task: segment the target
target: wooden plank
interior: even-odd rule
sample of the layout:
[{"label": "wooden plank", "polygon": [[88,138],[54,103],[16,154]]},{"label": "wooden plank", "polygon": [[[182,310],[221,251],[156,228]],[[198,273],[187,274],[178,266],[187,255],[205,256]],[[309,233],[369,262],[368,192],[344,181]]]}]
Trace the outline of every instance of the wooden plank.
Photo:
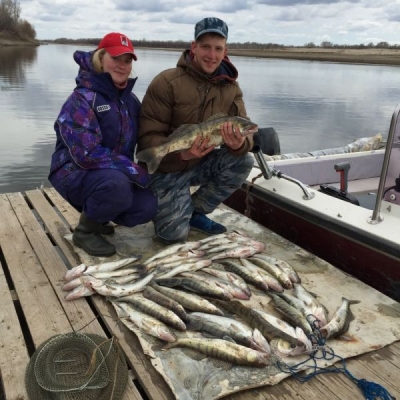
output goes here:
[{"label": "wooden plank", "polygon": [[[58,271],[62,272],[61,276],[65,273],[66,267],[54,249],[53,245],[44,233],[43,228],[37,232],[39,238],[33,233],[39,224],[33,216],[32,212],[28,212],[20,198],[15,197],[13,203],[19,214],[24,222],[24,227],[29,227],[28,231],[28,235],[33,242],[34,249],[39,249],[39,253],[49,269],[51,265],[58,267]],[[67,313],[71,319],[74,329],[80,328],[82,317],[90,322],[88,326],[81,331],[95,333],[105,336],[104,332],[95,317],[89,305],[84,299],[80,299],[75,306],[70,302],[66,302],[62,297],[64,294],[60,287],[62,280],[56,272],[56,267],[53,272],[51,269],[49,275],[53,289],[53,295],[57,298],[54,291],[58,292],[58,298],[61,302],[62,315],[68,320],[63,310],[70,311]],[[143,398],[131,380],[129,380],[127,389],[124,394],[123,400],[142,400]],[[39,196],[32,195],[30,200],[35,199],[34,204],[35,202],[39,209],[46,208],[45,205],[50,206],[38,190]],[[57,227],[59,236],[66,232],[58,217],[52,228]],[[44,213],[46,218],[50,217],[51,213]],[[71,332],[71,325],[66,332]],[[45,249],[46,245],[49,249]],[[44,239],[47,238],[47,243]]]},{"label": "wooden plank", "polygon": [[65,220],[67,222],[69,229],[74,229],[78,222],[80,214],[76,209],[71,206],[68,202],[64,200],[58,192],[53,188],[46,188],[42,190],[51,202],[56,208]]},{"label": "wooden plank", "polygon": [[[112,307],[107,305],[103,298],[99,296],[92,296],[89,302],[93,303],[98,313],[111,333],[117,337],[122,348],[127,358],[128,364],[133,370],[136,377],[151,399],[171,399],[172,393],[169,387],[161,376],[153,368],[148,358],[142,351],[140,344],[132,332],[128,331],[124,325],[115,323],[117,318]],[[75,221],[79,219],[79,213],[65,202],[59,195],[53,194],[51,198],[52,203],[62,207],[57,213],[39,190],[34,190],[25,192],[28,198],[43,221],[46,228],[54,241],[63,251],[63,255],[69,260],[73,259],[70,253],[74,253],[70,246],[61,246],[65,242],[64,235],[65,231],[59,228],[62,223],[60,215],[64,218],[69,219],[73,226]],[[112,315],[112,320],[108,317]]]},{"label": "wooden plank", "polygon": [[1,263],[0,264],[0,374],[3,385],[4,395],[7,400],[20,400],[28,398],[24,382],[25,369],[29,361],[29,357],[25,342],[18,318],[9,290]]},{"label": "wooden plank", "polygon": [[67,302],[63,301],[65,293],[61,288],[63,280],[63,276],[66,270],[66,266],[41,226],[30,210],[23,196],[19,193],[13,193],[7,195],[15,213],[24,229],[24,231],[40,262],[74,330],[81,330],[86,333],[92,333],[104,335],[104,332],[85,299],[79,299],[73,302]]},{"label": "wooden plank", "polygon": [[[6,196],[0,196],[0,232],[3,254],[8,266],[13,283],[15,289],[24,312],[25,318],[31,334],[35,347],[52,336],[56,334],[69,332],[71,329],[68,319],[65,317],[63,309],[38,260]],[[20,209],[22,215],[32,214],[27,206],[24,210]]]}]

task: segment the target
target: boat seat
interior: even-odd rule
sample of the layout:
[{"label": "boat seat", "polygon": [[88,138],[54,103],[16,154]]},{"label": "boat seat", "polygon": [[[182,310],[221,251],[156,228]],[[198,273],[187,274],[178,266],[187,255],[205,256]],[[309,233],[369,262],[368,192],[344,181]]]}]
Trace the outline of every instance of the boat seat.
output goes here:
[{"label": "boat seat", "polygon": [[328,155],[324,156],[272,161],[268,161],[268,166],[286,175],[296,179],[307,185],[312,186],[335,183],[340,182],[340,177],[334,166],[339,163],[344,162],[350,163],[350,169],[348,173],[348,180],[349,184],[355,180],[378,178],[381,173],[384,155],[384,150],[374,150],[365,152]]}]

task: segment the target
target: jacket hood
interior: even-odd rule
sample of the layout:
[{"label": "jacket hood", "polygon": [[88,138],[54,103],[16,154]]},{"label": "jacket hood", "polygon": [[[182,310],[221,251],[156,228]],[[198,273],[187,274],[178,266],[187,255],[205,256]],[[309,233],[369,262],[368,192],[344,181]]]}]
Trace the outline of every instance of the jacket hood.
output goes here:
[{"label": "jacket hood", "polygon": [[131,92],[137,78],[129,78],[127,86],[120,92],[115,86],[109,73],[96,73],[94,70],[93,65],[91,60],[93,52],[78,51],[74,51],[73,57],[75,61],[80,67],[76,78],[75,79],[77,88],[86,88],[106,95],[113,98],[119,95],[123,98]]},{"label": "jacket hood", "polygon": [[197,74],[207,79],[211,82],[233,82],[237,80],[238,76],[238,72],[235,66],[231,62],[227,56],[225,56],[217,70],[213,76],[209,76],[197,70],[193,64],[193,55],[190,50],[185,50],[178,61],[177,65],[178,67],[189,68]]}]

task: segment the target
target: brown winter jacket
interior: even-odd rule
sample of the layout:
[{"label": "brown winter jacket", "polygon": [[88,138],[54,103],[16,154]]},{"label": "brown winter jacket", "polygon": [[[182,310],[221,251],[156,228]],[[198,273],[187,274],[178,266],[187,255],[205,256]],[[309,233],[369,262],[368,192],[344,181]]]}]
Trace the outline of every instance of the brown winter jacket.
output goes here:
[{"label": "brown winter jacket", "polygon": [[[193,67],[189,50],[185,50],[181,56],[176,68],[166,70],[157,75],[150,84],[142,102],[138,143],[138,151],[165,143],[168,136],[176,129],[183,124],[196,124],[202,122],[217,113],[225,113],[231,116],[247,117],[242,91],[236,81],[238,74],[236,69],[226,56],[221,64],[217,73],[212,78],[202,74]],[[179,153],[165,155],[157,171],[165,173],[180,171],[189,168],[199,162],[199,159],[184,161],[179,157]],[[239,150],[230,150],[233,154],[242,155],[250,151],[253,145],[253,139],[251,134]]]}]

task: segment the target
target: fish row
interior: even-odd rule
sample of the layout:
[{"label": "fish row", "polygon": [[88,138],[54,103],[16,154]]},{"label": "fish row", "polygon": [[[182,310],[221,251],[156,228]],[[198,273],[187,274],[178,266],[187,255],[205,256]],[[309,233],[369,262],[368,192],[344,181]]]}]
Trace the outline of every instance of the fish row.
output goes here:
[{"label": "fish row", "polygon": [[[65,283],[61,288],[69,292],[65,298],[71,300],[97,293],[107,296],[119,297],[135,293],[143,289],[145,285],[154,278],[170,279],[180,274],[193,272],[210,266],[214,260],[223,259],[227,257],[247,257],[265,249],[265,244],[254,240],[237,232],[233,232],[197,241],[181,243],[167,247],[143,262],[138,263],[139,256],[128,258],[121,260],[91,266],[79,265],[68,271],[64,277]],[[187,286],[191,282],[186,282]]]},{"label": "fish row", "polygon": [[[215,307],[212,302],[182,291],[152,284],[143,290],[143,295],[136,294],[127,298],[112,299],[112,303],[121,321],[131,330],[139,329],[145,333],[164,341],[172,343],[166,349],[174,347],[188,347],[199,351],[208,356],[222,359],[233,364],[263,366],[267,364],[271,354],[286,356],[299,354],[311,351],[312,347],[311,342],[299,328],[293,328],[283,321],[260,310],[255,310],[243,305],[239,302],[230,302],[218,299]],[[175,330],[200,332],[204,335],[213,337],[213,339],[194,337],[177,337]],[[222,351],[227,346],[230,350],[235,349],[234,355],[229,355]],[[236,316],[228,317],[223,314],[230,310]],[[238,312],[244,321],[240,322],[237,318]]]}]

